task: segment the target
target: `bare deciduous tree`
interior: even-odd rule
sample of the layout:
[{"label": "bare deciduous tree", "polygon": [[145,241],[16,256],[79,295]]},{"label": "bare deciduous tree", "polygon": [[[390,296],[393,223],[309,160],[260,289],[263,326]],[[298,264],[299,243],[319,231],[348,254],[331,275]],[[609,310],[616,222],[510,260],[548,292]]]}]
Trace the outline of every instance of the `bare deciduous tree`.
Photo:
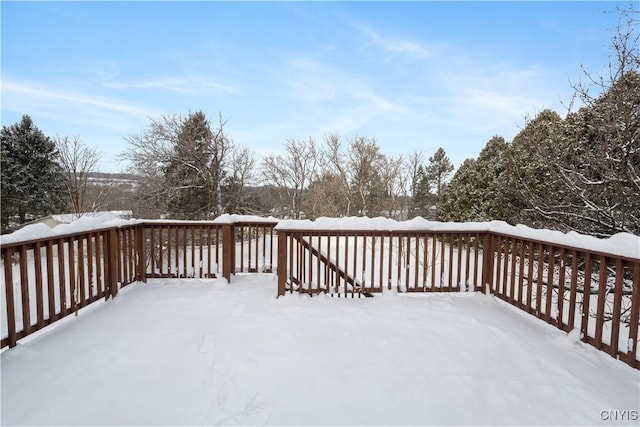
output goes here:
[{"label": "bare deciduous tree", "polygon": [[264,158],[262,164],[263,175],[266,182],[275,186],[280,189],[281,207],[285,210],[282,214],[295,219],[300,218],[302,206],[303,193],[315,175],[318,155],[315,141],[310,137],[305,140],[289,140],[285,145],[285,153],[280,155],[271,154]]},{"label": "bare deciduous tree", "polygon": [[380,177],[385,189],[385,198],[381,207],[382,209],[380,213],[391,218],[398,219],[404,219],[406,216],[405,210],[406,206],[402,198],[406,186],[405,179],[403,172],[403,167],[404,161],[402,156],[395,157],[383,156],[383,159],[380,171]]},{"label": "bare deciduous tree", "polygon": [[225,180],[224,187],[223,211],[241,214],[259,214],[263,212],[255,211],[256,207],[251,198],[249,193],[245,190],[247,187],[255,185],[256,175],[256,161],[255,154],[246,147],[233,146],[231,150],[228,175]]},{"label": "bare deciduous tree", "polygon": [[73,213],[79,216],[86,212],[99,210],[106,202],[110,193],[111,187],[110,185],[101,186],[97,192],[90,190],[89,175],[93,172],[95,172],[101,157],[97,149],[86,146],[77,136],[72,138],[65,136],[54,138],[55,144],[59,154],[59,163],[63,172],[63,180],[69,207]]},{"label": "bare deciduous tree", "polygon": [[148,127],[140,133],[132,134],[123,138],[130,146],[118,156],[120,161],[126,163],[129,171],[137,174],[142,178],[137,193],[139,200],[145,208],[155,212],[159,215],[165,213],[165,204],[164,199],[171,190],[165,186],[165,170],[168,165],[175,146],[178,142],[178,137],[183,119],[176,115],[164,115],[158,118],[151,118]]},{"label": "bare deciduous tree", "polygon": [[325,136],[325,145],[321,155],[323,162],[323,175],[326,180],[329,176],[332,182],[331,186],[338,198],[336,206],[340,216],[348,216],[352,215],[352,201],[350,192],[350,180],[349,167],[347,161],[347,153],[344,152],[341,139],[337,134],[332,133]]}]

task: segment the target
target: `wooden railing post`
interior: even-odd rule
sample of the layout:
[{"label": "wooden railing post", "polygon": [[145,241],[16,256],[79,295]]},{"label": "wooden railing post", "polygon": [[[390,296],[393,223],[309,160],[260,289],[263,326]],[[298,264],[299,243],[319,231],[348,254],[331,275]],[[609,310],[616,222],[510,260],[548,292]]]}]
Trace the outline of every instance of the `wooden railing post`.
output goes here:
[{"label": "wooden railing post", "polygon": [[486,294],[486,290],[487,284],[489,287],[489,293],[493,293],[493,285],[494,287],[493,279],[494,259],[495,257],[493,243],[493,235],[490,233],[485,233],[484,238],[482,256],[482,263],[483,267],[482,276],[482,281],[481,292]]},{"label": "wooden railing post", "polygon": [[223,277],[227,279],[230,283],[231,279],[231,274],[235,274],[235,224],[223,224],[222,229],[223,254],[222,267],[222,271]]},{"label": "wooden railing post", "polygon": [[105,299],[116,296],[118,292],[118,275],[117,268],[119,255],[117,249],[117,229],[110,229],[106,231],[106,250],[104,255],[105,271],[105,277],[106,291]]},{"label": "wooden railing post", "polygon": [[135,228],[137,253],[136,280],[146,283],[146,228],[144,224],[140,224],[139,226]]},{"label": "wooden railing post", "polygon": [[288,252],[287,249],[287,234],[283,231],[277,233],[278,239],[278,245],[277,266],[278,288],[278,297],[285,295],[286,289],[287,268],[286,268]]},{"label": "wooden railing post", "polygon": [[10,347],[15,347],[17,340],[15,310],[14,295],[13,278],[13,265],[12,261],[13,249],[3,249],[2,254],[4,270],[5,284],[5,295],[6,299],[5,301],[7,313],[8,345]]}]

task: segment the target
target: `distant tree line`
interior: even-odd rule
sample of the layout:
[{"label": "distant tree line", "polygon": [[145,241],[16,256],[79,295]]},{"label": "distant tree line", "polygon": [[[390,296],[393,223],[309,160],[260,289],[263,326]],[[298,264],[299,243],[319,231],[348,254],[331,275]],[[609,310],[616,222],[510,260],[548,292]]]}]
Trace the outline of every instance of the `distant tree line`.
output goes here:
[{"label": "distant tree line", "polygon": [[[407,218],[408,213],[435,219],[435,213],[431,207],[434,202],[433,190],[437,188],[437,179],[444,181],[453,168],[443,149],[439,149],[435,155],[429,159],[428,165],[423,164],[424,156],[422,152],[416,152],[406,159],[383,154],[375,138],[357,137],[345,142],[337,134],[328,134],[320,144],[312,138],[287,141],[284,154],[266,156],[262,163],[262,171],[264,180],[278,189],[278,201],[277,210],[280,215],[292,218],[315,218],[323,216],[337,217],[344,216],[384,216],[401,219]],[[443,170],[438,175],[435,170]],[[419,190],[417,183],[423,184]]]},{"label": "distant tree line", "polygon": [[[139,185],[135,199],[157,215],[175,219],[212,219],[224,213],[272,215],[284,218],[315,218],[320,216],[377,215],[405,218],[410,204],[411,213],[435,219],[435,202],[453,168],[443,149],[439,149],[424,165],[422,153],[414,153],[411,165],[401,158],[384,155],[374,138],[357,137],[345,143],[335,134],[327,135],[320,145],[312,138],[286,141],[283,154],[267,154],[258,165],[253,151],[235,144],[225,130],[226,121],[220,113],[214,125],[201,110],[184,117],[169,115],[150,120],[148,127],[139,133],[128,136],[129,148],[120,155],[130,166],[130,172],[139,174]],[[413,179],[420,188],[414,198],[407,185]],[[410,177],[406,173],[410,166],[415,168]]]},{"label": "distant tree line", "polygon": [[312,137],[286,140],[282,152],[267,155],[259,162],[252,150],[235,144],[226,130],[227,122],[220,113],[212,123],[201,110],[184,116],[167,115],[152,119],[143,131],[124,137],[130,146],[120,156],[130,166],[124,179],[95,179],[100,155],[77,138],[45,136],[26,114],[18,124],[2,128],[1,176],[2,230],[56,212],[83,212],[108,209],[133,211],[134,216],[182,219],[212,219],[224,213],[271,215],[283,218],[308,218],[364,215],[405,219],[417,216],[440,221],[471,221],[504,220],[508,222],[606,236],[620,231],[640,234],[640,80],[636,10],[622,10],[621,21],[612,40],[613,54],[606,74],[597,77],[586,73],[586,83],[574,85],[576,108],[563,117],[548,109],[527,120],[523,129],[509,142],[497,135],[488,142],[477,158],[465,160],[456,172],[443,147],[428,155],[419,150],[402,157],[385,155],[374,137],[359,136],[346,140],[331,132],[318,141]]}]

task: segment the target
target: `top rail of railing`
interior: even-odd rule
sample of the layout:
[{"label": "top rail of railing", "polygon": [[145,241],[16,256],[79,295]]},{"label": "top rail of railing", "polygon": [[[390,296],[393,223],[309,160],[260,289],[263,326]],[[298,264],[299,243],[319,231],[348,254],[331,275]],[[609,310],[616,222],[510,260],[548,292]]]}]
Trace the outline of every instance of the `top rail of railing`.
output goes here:
[{"label": "top rail of railing", "polygon": [[36,226],[20,230],[13,233],[0,236],[0,248],[8,248],[26,245],[31,245],[39,242],[71,238],[83,235],[117,229],[144,225],[144,221],[140,220],[120,220],[102,224],[96,224],[75,226],[63,225],[53,228],[43,224],[36,224]]},{"label": "top rail of railing", "polygon": [[56,240],[109,230],[134,226],[157,225],[215,225],[219,226],[228,225],[245,225],[274,227],[281,221],[273,217],[263,217],[248,215],[224,214],[212,220],[183,220],[161,219],[147,219],[113,220],[106,223],[99,223],[95,221],[85,221],[81,219],[75,223],[62,225],[52,228],[44,224],[34,224],[12,233],[0,236],[0,247],[7,248],[25,245],[30,245],[52,239]]},{"label": "top rail of railing", "polygon": [[275,230],[290,233],[302,233],[318,235],[336,234],[347,235],[379,235],[385,233],[396,235],[405,235],[419,233],[487,233],[499,236],[505,236],[525,240],[539,244],[550,245],[580,252],[588,252],[595,255],[613,256],[630,261],[640,261],[640,237],[629,233],[619,233],[605,239],[601,239],[593,236],[580,234],[576,232],[563,233],[559,231],[532,228],[522,225],[513,226],[501,221],[479,222],[445,222],[429,221],[419,217],[404,222],[382,217],[376,218],[346,217],[344,218],[320,218],[314,221],[306,220],[284,220],[279,222]]}]

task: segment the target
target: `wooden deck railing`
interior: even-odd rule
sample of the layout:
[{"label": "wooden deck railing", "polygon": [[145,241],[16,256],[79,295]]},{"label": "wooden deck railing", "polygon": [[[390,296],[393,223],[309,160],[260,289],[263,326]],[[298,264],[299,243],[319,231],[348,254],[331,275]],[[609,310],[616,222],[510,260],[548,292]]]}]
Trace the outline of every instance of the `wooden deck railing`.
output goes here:
[{"label": "wooden deck railing", "polygon": [[227,220],[217,222],[183,221],[143,221],[117,227],[112,227],[25,241],[0,244],[0,259],[3,269],[0,345],[12,347],[21,339],[102,298],[107,299],[116,295],[119,289],[133,282],[159,277],[192,278],[226,277],[229,281],[236,272],[271,272],[274,261],[274,227],[278,222],[270,220]]},{"label": "wooden deck railing", "polygon": [[309,222],[288,220],[286,225],[276,227],[278,234],[278,295],[293,292],[313,294],[322,293],[338,296],[367,296],[389,290],[400,292],[441,292],[478,291],[492,294],[511,305],[523,310],[566,332],[577,329],[582,340],[636,368],[640,368],[640,350],[638,346],[640,307],[640,257],[623,256],[492,231],[485,225],[474,229],[467,224],[460,226],[465,231],[454,231],[447,227],[431,230],[408,230],[404,227],[382,231],[329,227],[305,227]]},{"label": "wooden deck railing", "polygon": [[415,292],[480,290],[481,284],[482,243],[485,237],[483,233],[455,232],[398,231],[328,230],[287,230],[279,233],[278,251],[279,295],[295,291],[305,293],[328,293],[344,297],[381,292],[385,289],[403,292]]},{"label": "wooden deck railing", "polygon": [[492,256],[487,258],[491,263],[487,282],[490,286],[491,293],[510,304],[523,310],[566,332],[577,329],[582,340],[636,368],[640,368],[640,352],[638,346],[638,329],[640,318],[640,259],[611,254],[564,245],[497,233],[491,235]]},{"label": "wooden deck railing", "polygon": [[56,321],[61,319],[102,298],[107,299],[117,294],[118,288],[143,278],[140,273],[138,236],[140,228],[139,224],[117,228],[106,228],[52,237],[5,244],[1,245],[4,285],[2,315],[3,333],[0,346],[14,346],[18,340]]},{"label": "wooden deck railing", "polygon": [[1,346],[15,346],[18,340],[96,301],[115,296],[120,288],[135,281],[144,281],[148,278],[228,278],[238,272],[278,272],[278,296],[287,292],[326,293],[340,297],[369,296],[382,292],[450,292],[473,291],[486,292],[565,331],[578,330],[582,340],[636,368],[640,368],[640,350],[638,346],[640,307],[640,257],[618,255],[500,232],[461,224],[459,231],[448,227],[426,230],[403,228],[395,230],[363,230],[278,227],[275,220],[226,218],[214,221],[140,221],[125,225],[0,245],[3,273]]}]

